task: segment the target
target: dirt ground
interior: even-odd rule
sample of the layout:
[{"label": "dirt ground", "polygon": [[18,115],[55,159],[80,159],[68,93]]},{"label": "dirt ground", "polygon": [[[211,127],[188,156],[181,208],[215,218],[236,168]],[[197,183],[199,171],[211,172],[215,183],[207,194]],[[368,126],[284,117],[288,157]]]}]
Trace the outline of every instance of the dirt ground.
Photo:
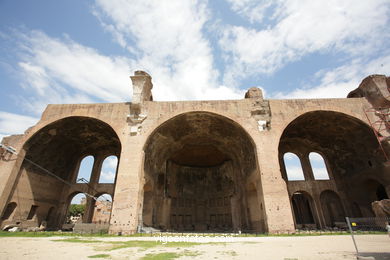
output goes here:
[{"label": "dirt ground", "polygon": [[[177,244],[169,247],[169,243],[154,242],[155,238],[137,237],[131,237],[79,238],[75,239],[67,237],[4,237],[0,238],[0,259],[53,259],[57,260],[66,259],[87,259],[91,256],[98,259],[99,255],[108,259],[140,259],[146,256],[152,259],[157,256],[163,257],[157,259],[170,259],[158,254],[166,253],[166,257],[171,256],[177,259],[268,259],[295,260],[356,259],[355,249],[350,236],[346,235],[336,236],[279,237],[234,237],[233,242],[225,243],[204,243],[193,245],[187,244],[183,245]],[[390,238],[385,235],[360,235],[356,237],[359,250],[364,256],[373,256],[378,260],[390,259]],[[149,243],[147,247],[139,246],[125,241],[132,241],[136,243]],[[120,243],[128,243],[116,249],[113,245],[123,245]],[[140,240],[147,242],[136,242]]]}]

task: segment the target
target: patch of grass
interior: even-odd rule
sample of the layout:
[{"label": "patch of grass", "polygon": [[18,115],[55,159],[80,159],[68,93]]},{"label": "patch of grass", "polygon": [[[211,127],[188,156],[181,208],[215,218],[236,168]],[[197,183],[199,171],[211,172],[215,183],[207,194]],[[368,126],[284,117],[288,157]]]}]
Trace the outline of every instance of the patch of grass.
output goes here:
[{"label": "patch of grass", "polygon": [[202,255],[202,253],[198,251],[183,250],[185,251],[180,254],[182,256],[189,256],[194,257]]},{"label": "patch of grass", "polygon": [[53,240],[51,241],[58,242],[63,242],[80,243],[101,243],[102,241],[95,240],[91,240],[75,238],[70,238],[66,239],[59,239]]},{"label": "patch of grass", "polygon": [[147,249],[159,246],[166,247],[188,247],[198,245],[201,243],[185,242],[169,242],[164,244],[160,242],[152,241],[140,241],[137,240],[133,241],[128,241],[108,242],[112,244],[112,247],[106,250],[115,250],[125,248],[134,247],[138,247],[143,249]]},{"label": "patch of grass", "polygon": [[167,253],[150,254],[148,254],[141,258],[141,260],[168,260],[177,258],[181,256],[180,254],[171,252],[165,252]]},{"label": "patch of grass", "polygon": [[96,254],[98,255],[93,255],[87,257],[89,258],[108,258],[111,256],[107,254]]},{"label": "patch of grass", "polygon": [[83,233],[63,232],[53,231],[33,232],[14,232],[0,231],[0,238],[3,237],[44,237],[61,236],[67,237],[72,236],[91,237],[115,237],[118,235],[110,235],[106,233]]},{"label": "patch of grass", "polygon": [[[165,247],[189,247],[199,245],[201,245],[201,243],[191,242],[168,242],[165,244],[164,244],[160,242],[159,244]],[[213,244],[215,244],[214,242]]]},{"label": "patch of grass", "polygon": [[[270,234],[242,234],[238,235],[234,234],[233,237],[292,237],[311,236],[325,236],[346,235],[350,235],[350,233],[348,232],[330,232],[314,231],[309,233],[309,232],[300,231],[295,233],[290,233]],[[355,235],[381,235],[388,234],[385,232],[371,231],[367,231],[361,232],[357,231],[359,232],[354,232]]]},{"label": "patch of grass", "polygon": [[109,243],[113,246],[107,250],[115,250],[124,248],[135,247],[139,247],[145,249],[152,248],[160,245],[162,243],[158,243],[154,241],[140,241],[134,240],[136,241],[114,241]]},{"label": "patch of grass", "polygon": [[218,253],[220,253],[224,255],[235,256],[239,255],[237,254],[238,253],[233,250],[230,250],[228,251],[218,251]]},{"label": "patch of grass", "polygon": [[[311,236],[336,235],[350,235],[350,233],[345,231],[298,231],[294,233],[268,234],[264,233],[254,234],[232,234],[228,233],[224,234],[212,233],[190,233],[192,234],[184,233],[162,233],[148,234],[138,233],[131,235],[123,235],[123,237],[148,237],[165,236],[169,237],[176,236],[186,236],[211,237],[223,236],[244,237],[278,237]],[[52,236],[61,237],[72,237],[76,236],[83,237],[119,237],[115,234],[99,233],[80,233],[51,231],[37,232],[14,232],[0,231],[0,238],[3,237],[54,237]],[[388,232],[372,231],[357,231],[353,234],[359,235],[363,235],[370,234],[370,235],[377,234],[382,235]]]},{"label": "patch of grass", "polygon": [[226,254],[232,256],[237,256],[238,255],[237,252],[236,252],[232,250],[228,251],[227,250]]}]

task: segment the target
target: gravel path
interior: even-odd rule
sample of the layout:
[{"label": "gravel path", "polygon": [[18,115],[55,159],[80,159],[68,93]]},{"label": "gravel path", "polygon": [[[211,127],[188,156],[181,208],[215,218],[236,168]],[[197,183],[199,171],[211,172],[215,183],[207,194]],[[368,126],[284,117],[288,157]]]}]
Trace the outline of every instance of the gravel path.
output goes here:
[{"label": "gravel path", "polygon": [[[66,259],[89,259],[88,256],[95,256],[99,254],[107,254],[109,259],[139,259],[146,255],[166,253],[175,253],[178,259],[240,259],[295,260],[356,259],[355,250],[350,236],[346,235],[336,236],[281,237],[235,237],[231,243],[202,243],[198,245],[185,247],[181,246],[167,246],[159,242],[147,248],[137,247],[128,247],[112,250],[113,244],[128,241],[152,241],[156,238],[148,237],[118,237],[96,238],[79,238],[89,240],[98,240],[102,242],[93,243],[56,241],[70,239],[66,237],[46,237],[42,238],[4,237],[0,238],[0,259],[53,259],[57,260]],[[355,237],[360,251],[366,256],[373,256],[378,260],[390,260],[390,238],[385,235],[360,235]]]}]

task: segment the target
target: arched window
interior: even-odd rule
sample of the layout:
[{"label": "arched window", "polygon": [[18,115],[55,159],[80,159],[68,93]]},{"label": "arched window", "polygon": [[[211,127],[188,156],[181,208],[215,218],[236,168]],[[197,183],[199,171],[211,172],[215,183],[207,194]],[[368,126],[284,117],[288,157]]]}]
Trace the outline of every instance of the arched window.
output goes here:
[{"label": "arched window", "polygon": [[306,193],[301,191],[298,191],[293,194],[292,198],[293,212],[294,210],[295,220],[297,225],[314,224],[315,224],[312,208],[311,207],[312,199],[310,195]]},{"label": "arched window", "polygon": [[301,164],[299,157],[295,154],[290,152],[284,154],[283,158],[288,181],[300,181],[305,180]]},{"label": "arched window", "polygon": [[330,179],[329,176],[325,162],[323,158],[320,154],[313,152],[312,151],[309,155],[309,158],[310,162],[314,177],[315,180],[328,180]]},{"label": "arched window", "polygon": [[118,158],[115,156],[108,156],[103,162],[100,175],[99,182],[100,183],[114,183],[115,181],[117,166],[118,162]]},{"label": "arched window", "polygon": [[99,196],[95,202],[94,212],[93,214],[92,223],[101,224],[105,224],[109,223],[111,214],[112,206],[112,199],[111,195],[107,194],[103,194]]},{"label": "arched window", "polygon": [[90,155],[85,157],[81,161],[78,173],[76,182],[78,183],[82,183],[89,182],[91,177],[94,161],[94,157]]},{"label": "arched window", "polygon": [[15,202],[12,202],[8,204],[6,208],[2,217],[2,220],[6,220],[10,218],[15,209],[17,205]]},{"label": "arched window", "polygon": [[79,194],[75,194],[70,202],[68,209],[67,217],[66,219],[66,223],[72,223],[81,222],[85,211],[86,203],[86,195],[83,193],[77,193]]},{"label": "arched window", "polygon": [[35,218],[33,217],[36,217],[37,209],[38,211],[39,206],[35,205],[31,205],[31,207],[29,213],[27,217],[27,220],[31,220]]},{"label": "arched window", "polygon": [[334,191],[328,190],[324,190],[320,195],[320,199],[323,212],[325,219],[326,224],[328,227],[332,227],[336,225],[335,222],[344,222],[345,220],[345,215],[343,207],[339,196]]}]

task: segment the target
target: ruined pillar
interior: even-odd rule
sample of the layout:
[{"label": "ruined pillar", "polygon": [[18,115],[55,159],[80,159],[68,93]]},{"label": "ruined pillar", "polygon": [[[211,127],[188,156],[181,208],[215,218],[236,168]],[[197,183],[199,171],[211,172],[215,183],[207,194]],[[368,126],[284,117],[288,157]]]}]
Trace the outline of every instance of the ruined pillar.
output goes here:
[{"label": "ruined pillar", "polygon": [[258,180],[256,182],[256,188],[257,198],[260,215],[260,223],[259,230],[256,230],[256,232],[260,232],[262,233],[266,232],[265,224],[265,220],[263,202],[263,195],[261,182],[262,181]]},{"label": "ruined pillar", "polygon": [[300,158],[301,164],[304,175],[305,181],[310,181],[314,180],[314,176],[310,161],[309,160],[308,156],[303,156],[301,157]]},{"label": "ruined pillar", "polygon": [[124,135],[121,141],[122,145],[122,149],[120,157],[121,159],[118,166],[116,184],[109,231],[112,234],[122,233],[123,234],[131,234],[136,232],[142,220],[142,212],[144,176],[143,168],[144,164],[144,155],[143,146],[147,138],[141,135],[141,125],[147,116],[147,111],[143,111],[144,107],[144,102],[153,100],[151,90],[153,86],[150,75],[142,71],[136,71],[131,78],[133,86],[133,92],[132,101],[129,108],[130,112],[128,116],[128,126],[123,131]]},{"label": "ruined pillar", "polygon": [[[100,154],[96,154],[94,160],[93,168],[92,168],[90,180],[89,182],[91,187],[95,188],[96,185],[99,181],[101,170],[102,165],[103,161],[105,158],[106,157]],[[92,190],[89,192],[92,192],[91,195],[97,195],[93,193],[96,192]]]},{"label": "ruined pillar", "polygon": [[162,225],[165,229],[169,228],[170,224],[171,206],[171,200],[168,198],[164,198],[163,201],[162,205],[159,206],[163,208],[161,210],[162,212]]},{"label": "ruined pillar", "polygon": [[324,213],[322,208],[322,204],[320,199],[320,195],[318,193],[314,193],[313,195],[312,193],[313,203],[314,209],[313,207],[315,222],[318,226],[318,227],[322,229],[325,228],[326,224]]},{"label": "ruined pillar", "polygon": [[21,173],[21,168],[25,155],[25,150],[21,147],[22,140],[21,136],[11,136],[9,137],[4,137],[2,143],[6,145],[12,145],[16,149],[17,155],[11,153],[5,149],[2,149],[0,156],[0,223],[2,222],[1,218],[8,203],[12,196],[15,187],[19,177]]},{"label": "ruined pillar", "polygon": [[86,197],[86,201],[85,208],[83,218],[83,223],[91,223],[92,221],[94,210],[95,204],[95,200],[92,198],[88,196]]},{"label": "ruined pillar", "polygon": [[110,223],[110,228],[109,232],[112,234],[116,234],[120,232],[123,234],[131,234],[136,232],[138,224],[139,214],[142,214],[141,207],[143,192],[143,182],[141,181],[142,175],[143,159],[142,140],[139,136],[133,137],[129,135],[127,139],[123,140],[122,145],[121,159],[118,166],[117,179]]},{"label": "ruined pillar", "polygon": [[241,209],[240,195],[238,194],[234,194],[231,198],[231,208],[232,222],[233,230],[235,231],[242,230],[241,219],[242,216],[241,215],[242,210]]},{"label": "ruined pillar", "polygon": [[277,131],[261,131],[255,138],[255,140],[257,151],[261,176],[261,181],[263,189],[264,208],[267,221],[266,225],[269,233],[273,233],[289,231],[294,231],[294,223],[292,213],[286,182],[283,180],[280,168],[278,154],[279,136]]}]

